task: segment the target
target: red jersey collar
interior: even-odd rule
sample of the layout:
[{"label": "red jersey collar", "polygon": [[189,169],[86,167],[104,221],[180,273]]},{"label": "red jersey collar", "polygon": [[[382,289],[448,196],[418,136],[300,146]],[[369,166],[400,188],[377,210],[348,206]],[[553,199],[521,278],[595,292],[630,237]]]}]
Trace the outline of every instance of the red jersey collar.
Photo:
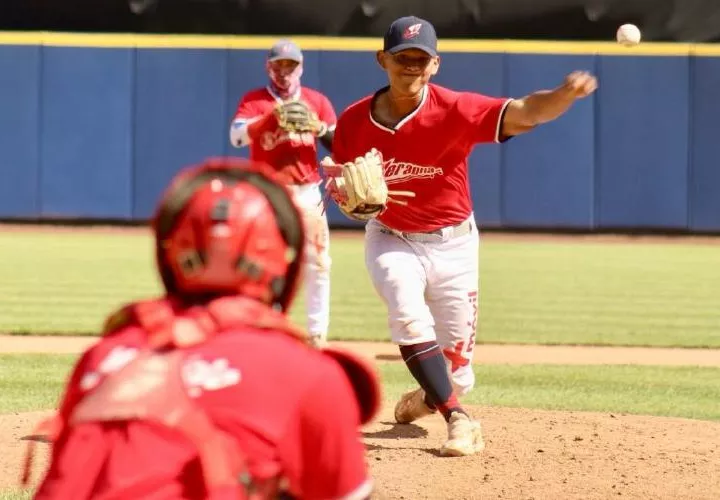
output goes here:
[{"label": "red jersey collar", "polygon": [[406,116],[392,128],[387,127],[376,121],[372,115],[373,104],[379,95],[383,92],[389,90],[389,85],[378,90],[373,96],[370,102],[370,105],[368,113],[371,123],[382,130],[389,132],[393,134],[414,117],[422,108],[427,100],[430,89],[428,84],[423,89],[423,94],[420,102],[416,108]]}]

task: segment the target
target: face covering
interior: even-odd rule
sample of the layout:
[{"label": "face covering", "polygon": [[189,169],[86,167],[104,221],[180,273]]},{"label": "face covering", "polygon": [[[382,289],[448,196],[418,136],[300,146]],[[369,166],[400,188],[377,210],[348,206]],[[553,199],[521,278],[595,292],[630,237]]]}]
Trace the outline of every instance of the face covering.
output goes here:
[{"label": "face covering", "polygon": [[297,65],[294,69],[290,70],[281,67],[274,62],[267,62],[266,67],[270,80],[271,89],[284,100],[294,95],[300,87],[300,80],[303,70],[302,63]]}]

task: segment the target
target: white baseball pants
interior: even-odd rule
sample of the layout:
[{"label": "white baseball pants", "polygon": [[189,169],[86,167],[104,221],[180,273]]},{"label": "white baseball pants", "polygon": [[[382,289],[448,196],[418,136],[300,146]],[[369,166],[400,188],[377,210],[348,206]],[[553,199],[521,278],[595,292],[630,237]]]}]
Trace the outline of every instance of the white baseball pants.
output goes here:
[{"label": "white baseball pants", "polygon": [[319,336],[322,340],[326,340],[329,326],[330,302],[330,274],[331,260],[329,252],[329,229],[327,219],[321,204],[322,195],[318,184],[308,184],[297,186],[290,186],[297,204],[301,209],[306,227],[307,242],[305,250],[304,280],[307,317],[307,329],[310,334]]},{"label": "white baseball pants", "polygon": [[414,241],[414,235],[388,234],[388,229],[376,220],[368,221],[365,234],[365,253],[366,265],[375,288],[387,307],[388,323],[393,343],[400,345],[408,345],[436,340],[444,353],[453,384],[459,395],[465,394],[473,388],[475,380],[471,364],[475,339],[478,312],[479,254],[479,234],[472,215],[464,224],[469,224],[470,230],[467,234],[455,236],[462,231],[444,227],[441,235],[421,236],[434,241]]}]

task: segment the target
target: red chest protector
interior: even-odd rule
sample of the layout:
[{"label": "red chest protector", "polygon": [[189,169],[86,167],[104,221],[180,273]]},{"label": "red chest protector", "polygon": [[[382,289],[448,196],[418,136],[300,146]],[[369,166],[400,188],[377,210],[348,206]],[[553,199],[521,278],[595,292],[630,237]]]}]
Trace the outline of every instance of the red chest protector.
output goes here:
[{"label": "red chest protector", "polygon": [[[216,428],[203,410],[196,405],[186,391],[180,374],[184,353],[178,349],[205,342],[220,333],[236,327],[249,326],[283,331],[303,341],[304,333],[290,325],[284,316],[257,302],[239,297],[224,297],[211,302],[204,307],[181,308],[171,300],[163,299],[131,304],[111,316],[106,323],[105,335],[110,335],[124,327],[136,324],[147,333],[147,348],[140,351],[135,359],[117,371],[108,375],[79,402],[66,423],[56,417],[42,423],[40,429],[54,441],[67,428],[81,423],[148,421],[173,429],[184,435],[197,450],[208,500],[276,498],[279,490],[279,479],[259,484],[253,482],[247,470],[245,457],[232,439]],[[144,493],[159,488],[158,481],[168,479],[149,476],[145,479],[103,496],[103,500],[142,498]],[[95,465],[95,470],[82,469],[83,481],[68,485],[68,498],[84,498],[80,490],[83,484],[92,486],[91,477],[101,473],[104,457],[110,450],[97,451],[99,459],[90,461],[90,468]],[[25,486],[29,480],[33,449],[33,441],[29,445],[22,481]]]}]

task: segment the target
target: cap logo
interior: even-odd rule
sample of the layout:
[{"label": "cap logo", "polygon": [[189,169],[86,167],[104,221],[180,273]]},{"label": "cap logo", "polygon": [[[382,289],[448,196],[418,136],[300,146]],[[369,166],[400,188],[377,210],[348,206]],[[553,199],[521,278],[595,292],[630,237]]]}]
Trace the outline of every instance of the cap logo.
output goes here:
[{"label": "cap logo", "polygon": [[404,30],[403,35],[402,34],[403,39],[409,39],[417,37],[419,35],[422,25],[419,23],[410,26]]},{"label": "cap logo", "polygon": [[287,52],[291,51],[292,48],[291,45],[287,44],[284,44],[281,48],[281,52],[283,53],[287,53]]}]

